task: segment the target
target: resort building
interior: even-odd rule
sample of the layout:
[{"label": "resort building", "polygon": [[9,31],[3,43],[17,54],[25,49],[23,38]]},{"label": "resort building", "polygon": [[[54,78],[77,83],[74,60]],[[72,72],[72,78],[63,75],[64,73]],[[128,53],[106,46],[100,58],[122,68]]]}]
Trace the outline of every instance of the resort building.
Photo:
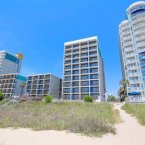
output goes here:
[{"label": "resort building", "polygon": [[3,93],[5,98],[11,98],[15,96],[19,96],[20,97],[25,95],[25,90],[27,78],[16,73],[12,74],[0,74],[0,92],[2,92]]},{"label": "resort building", "polygon": [[104,70],[104,66],[99,47],[99,43],[97,37],[95,36],[96,37],[92,37],[78,40],[64,43],[64,75],[62,89],[62,95],[63,99],[68,100],[83,100],[83,97],[88,95],[93,97],[95,99],[93,100],[104,101],[105,99],[105,85]]},{"label": "resort building", "polygon": [[26,90],[27,96],[32,97],[41,97],[45,96],[50,95],[54,97],[56,99],[60,98],[60,85],[61,79],[55,76],[56,75],[48,74],[38,74],[36,75],[32,75],[28,76],[28,78]]},{"label": "resort building", "polygon": [[0,51],[0,74],[7,74],[16,73],[20,73],[21,65],[23,57],[23,55],[21,54],[17,54],[16,56],[9,53],[4,50],[5,51]]},{"label": "resort building", "polygon": [[128,81],[129,83],[127,86],[127,101],[134,102],[144,102],[145,100],[145,2],[143,1],[139,1],[129,6],[129,7],[126,11],[127,16],[126,20],[122,22],[119,26],[120,44],[120,51],[122,66],[122,71],[123,79]]}]

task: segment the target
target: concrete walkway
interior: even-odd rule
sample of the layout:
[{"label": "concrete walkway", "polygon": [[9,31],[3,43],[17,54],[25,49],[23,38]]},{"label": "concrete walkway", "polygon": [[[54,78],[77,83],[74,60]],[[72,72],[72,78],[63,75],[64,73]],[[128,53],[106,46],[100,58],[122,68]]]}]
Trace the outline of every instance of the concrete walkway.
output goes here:
[{"label": "concrete walkway", "polygon": [[14,130],[10,129],[0,129],[0,145],[145,145],[145,127],[141,126],[137,121],[136,118],[132,117],[125,112],[126,111],[121,110],[121,105],[119,104],[115,104],[115,108],[119,109],[121,118],[124,121],[121,123],[116,125],[117,133],[116,135],[111,135],[111,134],[103,136],[102,138],[95,138],[87,137],[76,134],[63,132],[53,131],[32,131],[28,129],[18,129]]}]

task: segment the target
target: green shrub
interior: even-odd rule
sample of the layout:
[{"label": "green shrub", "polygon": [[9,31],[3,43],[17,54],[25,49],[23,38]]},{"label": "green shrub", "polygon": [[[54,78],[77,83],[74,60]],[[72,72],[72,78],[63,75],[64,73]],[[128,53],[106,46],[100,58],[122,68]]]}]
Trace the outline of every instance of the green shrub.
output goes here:
[{"label": "green shrub", "polygon": [[3,94],[4,93],[0,92],[0,101],[2,101],[4,99]]},{"label": "green shrub", "polygon": [[51,96],[45,96],[45,103],[50,103],[52,101],[53,97]]},{"label": "green shrub", "polygon": [[84,99],[85,102],[93,102],[93,98],[90,96],[85,96]]}]

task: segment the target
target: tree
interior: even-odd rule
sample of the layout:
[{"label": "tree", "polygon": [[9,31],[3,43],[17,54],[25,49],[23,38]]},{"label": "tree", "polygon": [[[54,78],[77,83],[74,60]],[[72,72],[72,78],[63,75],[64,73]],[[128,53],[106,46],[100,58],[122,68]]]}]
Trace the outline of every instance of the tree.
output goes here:
[{"label": "tree", "polygon": [[120,96],[120,100],[121,102],[125,101],[125,99],[127,96],[127,88],[129,84],[129,81],[127,80],[124,80],[120,81],[120,86],[122,87],[119,88],[118,95]]},{"label": "tree", "polygon": [[115,96],[111,95],[109,95],[108,98],[108,100],[106,101],[111,102],[116,102],[116,100]]},{"label": "tree", "polygon": [[26,83],[21,83],[21,90],[20,97],[22,97],[23,92],[26,85]]},{"label": "tree", "polygon": [[3,94],[4,93],[0,92],[0,101],[2,101],[4,99]]}]

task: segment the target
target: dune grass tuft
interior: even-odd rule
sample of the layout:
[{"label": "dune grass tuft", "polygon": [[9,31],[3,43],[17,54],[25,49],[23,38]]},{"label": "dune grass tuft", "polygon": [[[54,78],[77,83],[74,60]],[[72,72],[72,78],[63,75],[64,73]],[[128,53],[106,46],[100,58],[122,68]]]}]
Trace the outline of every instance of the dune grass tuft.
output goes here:
[{"label": "dune grass tuft", "polygon": [[34,130],[57,130],[61,131],[64,130],[76,133],[81,133],[87,135],[97,136],[101,136],[107,133],[115,133],[115,129],[114,126],[115,120],[113,116],[112,106],[109,104],[101,103],[97,104],[93,103],[68,102],[66,102],[52,103],[48,104],[41,102],[23,102],[25,103],[13,104],[3,108],[2,109],[0,104],[0,127],[3,128],[9,127],[18,128],[31,128]]},{"label": "dune grass tuft", "polygon": [[125,104],[122,108],[128,113],[132,115],[136,116],[140,124],[145,126],[145,104]]}]

